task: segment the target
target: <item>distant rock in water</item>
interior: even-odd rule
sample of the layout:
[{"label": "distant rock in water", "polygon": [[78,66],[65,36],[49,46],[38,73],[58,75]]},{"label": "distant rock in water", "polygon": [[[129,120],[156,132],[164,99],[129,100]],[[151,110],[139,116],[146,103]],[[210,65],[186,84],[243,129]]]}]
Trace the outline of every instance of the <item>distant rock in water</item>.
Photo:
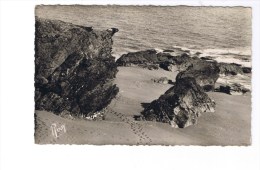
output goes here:
[{"label": "distant rock in water", "polygon": [[216,82],[219,77],[219,73],[220,71],[218,66],[216,62],[209,62],[201,60],[197,60],[197,61],[190,65],[186,70],[181,72],[177,75],[176,80],[177,81],[186,77],[191,77],[195,79],[198,85],[200,85],[204,90],[205,91],[214,91]]},{"label": "distant rock in water", "polygon": [[241,65],[234,63],[218,63],[220,70],[220,74],[231,75],[243,74],[243,70],[241,66]]},{"label": "distant rock in water", "polygon": [[243,95],[249,92],[251,91],[243,86],[243,85],[236,83],[228,85],[220,85],[217,89],[216,87],[216,91],[221,92],[232,95]]},{"label": "distant rock in water", "polygon": [[168,90],[156,100],[152,102],[146,107],[144,109],[141,114],[143,115],[143,119],[150,121],[157,121],[166,123],[170,123],[174,127],[183,128],[197,123],[197,119],[202,112],[215,112],[215,102],[209,98],[209,97],[197,83],[195,79],[191,77],[186,77],[181,79],[177,79],[176,85]]},{"label": "distant rock in water", "polygon": [[[157,69],[159,64],[159,67],[167,71],[172,71],[173,69],[173,65],[177,67],[179,71],[184,71],[188,69],[190,67],[197,64],[203,63],[202,61],[210,63],[212,62],[216,62],[213,57],[208,56],[204,57],[197,57],[202,53],[198,52],[197,52],[195,56],[191,57],[189,53],[179,49],[178,53],[174,54],[168,52],[172,52],[175,50],[165,50],[161,53],[157,53],[157,51],[153,49],[150,50],[134,52],[131,52],[127,54],[123,54],[116,62],[118,66],[139,66],[144,68]],[[232,75],[243,74],[251,73],[251,68],[249,67],[243,67],[239,64],[233,63],[227,63],[219,62],[218,66],[220,70],[220,74],[228,75]]]},{"label": "distant rock in water", "polygon": [[175,52],[173,51],[175,50],[168,49],[162,51],[165,53]]},{"label": "distant rock in water", "polygon": [[247,73],[245,74],[250,73],[251,73],[251,68],[249,67],[242,67],[242,68],[243,73]]},{"label": "distant rock in water", "polygon": [[87,27],[79,26],[56,20],[51,20],[36,18],[36,22],[35,26],[36,30],[35,34],[35,106],[36,110],[46,110],[58,114],[69,111],[72,115],[90,115],[106,107],[116,95],[119,90],[113,83],[113,79],[114,79],[118,70],[115,62],[115,58],[111,55],[112,45],[113,44],[112,37],[117,30],[113,29],[112,30],[98,31],[93,30],[92,27]]},{"label": "distant rock in water", "polygon": [[207,60],[212,61],[213,59],[213,58],[209,56],[204,56],[206,57],[200,57],[201,60]]}]

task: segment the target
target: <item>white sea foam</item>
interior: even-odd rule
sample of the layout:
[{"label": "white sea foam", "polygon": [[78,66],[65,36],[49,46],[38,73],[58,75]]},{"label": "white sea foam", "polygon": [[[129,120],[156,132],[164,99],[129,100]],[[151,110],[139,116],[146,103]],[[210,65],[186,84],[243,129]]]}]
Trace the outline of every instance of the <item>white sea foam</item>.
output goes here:
[{"label": "white sea foam", "polygon": [[204,54],[211,55],[231,55],[246,56],[251,56],[251,49],[249,48],[236,48],[234,49],[205,49],[200,51]]},{"label": "white sea foam", "polygon": [[239,64],[245,67],[251,67],[251,50],[247,48],[242,48],[238,49],[207,49],[199,51],[201,54],[198,56],[202,57],[209,56],[211,57],[218,62],[230,63],[234,63]]},{"label": "white sea foam", "polygon": [[235,83],[243,85],[244,87],[250,90],[251,90],[251,76],[247,75],[243,75],[239,74],[234,76],[232,75],[227,75],[229,76],[224,75],[220,75],[220,76],[217,81],[217,83],[229,85],[227,84],[235,84]]},{"label": "white sea foam", "polygon": [[155,49],[157,53],[161,53],[165,50],[159,48],[155,48]]},{"label": "white sea foam", "polygon": [[247,67],[251,67],[251,62],[249,61],[244,61],[240,59],[235,58],[231,58],[220,56],[218,58],[217,56],[214,60],[218,61],[216,62],[232,63],[240,64],[242,66]]},{"label": "white sea foam", "polygon": [[[193,57],[195,56],[202,57],[210,57],[214,60],[218,62],[229,63],[234,63],[239,64],[245,67],[251,67],[251,51],[249,48],[225,49],[204,49],[206,50],[193,49],[185,47],[178,46],[174,46],[171,48],[166,49],[169,50],[174,50],[174,52],[167,52],[173,55],[180,54],[185,52],[190,54],[192,58]],[[159,48],[156,48],[156,51],[159,52],[163,52],[163,50]]]}]

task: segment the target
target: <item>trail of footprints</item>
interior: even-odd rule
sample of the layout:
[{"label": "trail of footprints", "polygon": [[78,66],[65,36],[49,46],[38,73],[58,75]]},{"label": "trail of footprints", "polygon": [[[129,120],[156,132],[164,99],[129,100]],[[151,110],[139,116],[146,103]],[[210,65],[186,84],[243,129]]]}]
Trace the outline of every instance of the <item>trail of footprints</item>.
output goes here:
[{"label": "trail of footprints", "polygon": [[148,145],[152,143],[152,141],[150,137],[143,131],[143,129],[142,125],[133,121],[132,121],[127,117],[123,114],[118,112],[116,112],[111,109],[109,109],[111,113],[115,114],[119,119],[126,123],[130,125],[131,129],[135,135],[136,135],[140,138],[139,139],[137,143],[137,145]]}]

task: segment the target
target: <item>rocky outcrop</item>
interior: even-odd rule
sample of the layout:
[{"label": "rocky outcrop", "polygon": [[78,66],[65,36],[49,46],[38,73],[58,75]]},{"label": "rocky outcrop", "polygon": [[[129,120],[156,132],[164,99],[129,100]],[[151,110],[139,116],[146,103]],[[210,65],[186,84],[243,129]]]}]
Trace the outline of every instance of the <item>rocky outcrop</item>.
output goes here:
[{"label": "rocky outcrop", "polygon": [[243,73],[247,73],[245,74],[250,73],[251,73],[251,68],[249,67],[242,67],[242,68]]},{"label": "rocky outcrop", "polygon": [[[191,57],[189,54],[182,50],[180,52],[180,50],[175,54],[175,50],[164,50],[163,53],[157,53],[157,51],[153,49],[150,50],[134,52],[131,52],[127,54],[123,54],[116,62],[118,66],[138,66],[152,70],[153,69],[158,69],[159,67],[167,71],[172,71],[175,65],[178,69],[180,71],[184,71],[189,68],[189,67],[197,64],[197,63],[201,64],[201,61],[210,62],[215,62],[213,57],[208,56],[204,57],[199,57],[195,55],[196,56]],[[234,63],[224,63],[220,62],[222,63],[218,63],[219,71],[220,69],[220,74],[228,75],[232,75],[243,74],[251,73],[251,68],[249,67],[242,67],[241,65]],[[200,54],[199,52],[198,55]]]},{"label": "rocky outcrop", "polygon": [[177,81],[186,77],[190,77],[194,78],[197,84],[201,86],[204,90],[205,91],[213,91],[215,88],[215,84],[217,80],[219,77],[219,73],[220,71],[218,66],[216,62],[209,62],[201,60],[196,60],[196,62],[192,63],[186,70],[181,72],[177,75],[176,80]]},{"label": "rocky outcrop", "polygon": [[245,88],[243,85],[236,83],[232,84],[226,85],[221,85],[217,88],[216,89],[215,91],[220,92],[221,92],[232,95],[243,95],[250,92],[250,89]]},{"label": "rocky outcrop", "polygon": [[112,45],[113,44],[112,37],[114,33],[119,31],[115,28],[103,31],[96,31],[89,27],[78,26],[60,21],[36,18],[35,47],[35,108],[38,110],[47,110],[59,114],[65,111],[69,111],[71,114],[78,115],[89,115],[101,110],[108,105],[118,92],[118,88],[113,84],[113,80],[115,77],[118,70],[115,62],[115,58],[111,55]]},{"label": "rocky outcrop", "polygon": [[196,57],[192,58],[184,54],[182,58],[177,63],[175,59],[175,64],[178,64],[179,68],[182,68],[184,71],[179,72],[176,78],[175,86],[171,88],[156,100],[151,103],[143,110],[142,114],[145,120],[151,121],[168,122],[174,127],[183,128],[197,123],[197,119],[202,112],[215,112],[215,102],[209,98],[205,91],[213,91],[215,88],[215,84],[219,76],[220,69],[217,62],[211,62],[202,60]]},{"label": "rocky outcrop", "polygon": [[202,112],[215,112],[215,102],[209,98],[207,94],[203,90],[197,83],[195,79],[191,77],[185,77],[176,80],[176,85],[168,90],[156,100],[152,102],[142,111],[143,119],[149,121],[157,121],[161,122],[170,123],[174,127],[183,128],[197,123],[197,119]]},{"label": "rocky outcrop", "polygon": [[160,64],[159,67],[167,71],[173,71],[174,69],[174,65],[172,63],[166,62],[164,62]]},{"label": "rocky outcrop", "polygon": [[231,75],[243,74],[243,70],[241,66],[241,65],[234,63],[218,63],[220,70],[220,74]]},{"label": "rocky outcrop", "polygon": [[183,53],[179,55],[174,56],[168,53],[157,53],[157,51],[153,49],[150,50],[134,52],[131,52],[127,54],[123,54],[116,62],[118,66],[139,66],[145,68],[151,68],[153,65],[156,69],[159,64],[159,67],[167,71],[172,71],[173,69],[173,65],[177,65],[180,70],[184,70],[197,60],[199,58],[194,57],[190,57],[187,53]]},{"label": "rocky outcrop", "polygon": [[123,54],[116,62],[118,66],[129,66],[133,65],[148,64],[154,64],[158,63],[157,53],[156,50],[150,49],[152,50],[141,51],[135,52],[131,52],[127,54]]},{"label": "rocky outcrop", "polygon": [[214,58],[209,56],[204,56],[206,57],[200,57],[201,60],[211,61],[215,59]]}]

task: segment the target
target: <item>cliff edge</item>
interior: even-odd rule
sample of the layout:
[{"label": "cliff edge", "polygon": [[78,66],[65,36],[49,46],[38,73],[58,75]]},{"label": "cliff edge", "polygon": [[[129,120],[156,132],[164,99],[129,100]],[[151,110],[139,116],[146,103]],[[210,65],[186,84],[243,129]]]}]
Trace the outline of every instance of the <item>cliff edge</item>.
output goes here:
[{"label": "cliff edge", "polygon": [[118,30],[113,28],[103,31],[94,30],[90,27],[79,26],[56,20],[51,20],[36,18],[35,29],[35,110],[45,110],[60,114],[65,111],[77,116],[82,115],[90,115],[106,107],[116,95],[120,89],[113,84],[113,80],[118,72],[114,57],[111,55],[113,40],[112,42],[112,37]]}]

